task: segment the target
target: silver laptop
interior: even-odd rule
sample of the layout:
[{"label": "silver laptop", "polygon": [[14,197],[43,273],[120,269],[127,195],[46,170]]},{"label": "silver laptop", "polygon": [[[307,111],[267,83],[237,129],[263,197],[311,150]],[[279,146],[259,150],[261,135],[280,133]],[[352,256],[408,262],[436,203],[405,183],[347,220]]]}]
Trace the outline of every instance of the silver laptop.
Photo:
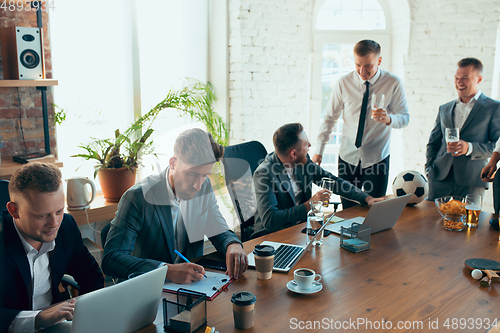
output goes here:
[{"label": "silver laptop", "polygon": [[117,284],[78,297],[75,306],[73,321],[60,323],[43,332],[97,333],[102,332],[127,333],[134,332],[152,323],[156,317],[161,298],[167,267],[165,266]]},{"label": "silver laptop", "polygon": [[403,196],[393,198],[375,203],[371,207],[365,218],[361,217],[357,217],[333,224],[329,224],[326,229],[337,234],[341,233],[341,227],[348,228],[354,222],[371,227],[371,234],[392,228],[396,223],[409,200],[412,194],[408,194]]},{"label": "silver laptop", "polygon": [[[329,223],[330,219],[335,215],[332,215],[322,227],[318,230],[313,238],[307,246],[295,245],[290,244],[267,241],[262,242],[261,245],[269,245],[274,247],[276,251],[274,264],[273,267],[273,271],[282,272],[288,272],[302,257],[312,245],[317,236],[321,234]],[[255,267],[255,259],[252,251],[248,256],[248,263],[250,267]]]}]

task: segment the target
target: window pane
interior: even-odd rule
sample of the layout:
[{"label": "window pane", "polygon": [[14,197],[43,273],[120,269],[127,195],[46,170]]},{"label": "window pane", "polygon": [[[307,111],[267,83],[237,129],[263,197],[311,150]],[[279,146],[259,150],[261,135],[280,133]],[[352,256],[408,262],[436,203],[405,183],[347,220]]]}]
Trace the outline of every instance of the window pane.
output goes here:
[{"label": "window pane", "polygon": [[[354,67],[354,63],[353,52],[354,44],[332,43],[325,43],[323,46],[322,84],[322,118],[326,110],[329,106],[328,103],[330,99],[332,90],[332,85],[342,76],[352,71]],[[337,167],[338,153],[340,146],[343,121],[341,116],[331,134],[323,156],[322,167],[331,172],[337,175]]]},{"label": "window pane", "polygon": [[58,147],[59,159],[64,162],[63,175],[67,178],[73,176],[77,167],[79,175],[92,177],[95,161],[86,161],[81,158],[73,158],[69,156],[85,152],[77,146],[91,141],[91,137],[100,138],[113,137],[115,128],[124,128],[133,121],[131,54],[129,13],[129,8],[117,0],[102,1],[90,0],[83,5],[79,2],[63,1],[57,4],[57,10],[50,11],[50,27],[54,78],[59,81],[59,85],[54,87],[54,102],[60,107],[66,110],[68,116],[61,126],[57,126]]},{"label": "window pane", "polygon": [[323,30],[382,30],[386,29],[386,23],[384,11],[377,0],[326,0],[323,4],[317,16],[316,29]]},{"label": "window pane", "polygon": [[[59,85],[54,88],[54,103],[67,111],[68,116],[65,122],[57,128],[59,159],[64,162],[63,172],[65,179],[75,175],[92,176],[95,162],[68,156],[85,152],[77,145],[91,141],[91,137],[104,139],[113,137],[115,129],[125,130],[134,120],[134,96],[140,96],[143,114],[165,97],[168,90],[180,88],[186,76],[205,82],[207,78],[208,22],[208,2],[204,0],[152,0],[147,2],[136,0],[131,1],[113,0],[88,0],[83,7],[80,2],[61,1],[56,10],[50,12],[50,27],[54,78],[59,80]],[[163,112],[155,124],[156,152],[170,156],[165,147],[171,148],[177,133],[191,122],[190,118],[179,119],[177,110],[171,109]],[[133,49],[139,52],[139,72],[133,72]],[[133,24],[137,24],[138,49],[133,48]],[[146,162],[144,170],[151,170],[151,165]],[[140,90],[133,89],[140,82]],[[130,8],[135,3],[135,11]],[[160,168],[167,167],[164,162]]]}]

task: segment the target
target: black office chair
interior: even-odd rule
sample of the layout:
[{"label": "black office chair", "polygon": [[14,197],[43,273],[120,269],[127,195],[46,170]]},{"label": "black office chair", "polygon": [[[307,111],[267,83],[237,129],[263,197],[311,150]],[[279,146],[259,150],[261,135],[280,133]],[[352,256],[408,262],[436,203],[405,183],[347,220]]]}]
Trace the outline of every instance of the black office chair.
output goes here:
[{"label": "black office chair", "polygon": [[0,212],[6,209],[6,205],[10,200],[10,198],[8,190],[9,181],[7,180],[0,180]]},{"label": "black office chair", "polygon": [[241,240],[245,241],[250,239],[253,232],[254,216],[257,206],[254,191],[252,176],[259,164],[263,161],[267,154],[265,147],[259,141],[251,141],[244,143],[225,147],[225,153],[222,161],[224,168],[225,181],[240,223],[241,231]]},{"label": "black office chair", "polygon": [[110,229],[111,223],[107,223],[102,229],[101,232],[101,240],[102,248],[104,248],[106,242],[107,236],[108,233]]}]

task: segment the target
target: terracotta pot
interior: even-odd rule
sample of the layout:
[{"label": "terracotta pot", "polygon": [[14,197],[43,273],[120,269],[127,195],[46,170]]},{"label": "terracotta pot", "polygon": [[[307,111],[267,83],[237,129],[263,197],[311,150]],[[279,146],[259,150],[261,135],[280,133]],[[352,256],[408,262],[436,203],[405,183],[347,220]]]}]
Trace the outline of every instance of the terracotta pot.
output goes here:
[{"label": "terracotta pot", "polygon": [[127,168],[120,168],[118,169],[101,169],[98,171],[98,175],[104,197],[106,201],[111,202],[119,202],[121,197],[129,188],[135,184],[136,172],[136,168],[129,169]]}]

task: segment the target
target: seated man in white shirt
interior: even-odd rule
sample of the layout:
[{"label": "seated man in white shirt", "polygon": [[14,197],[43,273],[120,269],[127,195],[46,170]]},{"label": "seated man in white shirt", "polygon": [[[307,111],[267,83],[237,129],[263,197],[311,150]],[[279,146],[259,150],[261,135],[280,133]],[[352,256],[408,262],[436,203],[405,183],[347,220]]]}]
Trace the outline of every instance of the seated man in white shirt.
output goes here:
[{"label": "seated man in white shirt", "polygon": [[58,289],[63,274],[70,274],[78,282],[81,294],[104,287],[104,281],[102,273],[97,263],[84,245],[77,224],[71,215],[64,214],[65,200],[60,170],[51,164],[34,162],[23,166],[14,173],[9,184],[9,193],[11,201],[7,203],[7,209],[0,213],[0,312],[0,332],[31,332],[54,325],[64,319],[71,320],[76,300],[57,303],[63,301]]}]

